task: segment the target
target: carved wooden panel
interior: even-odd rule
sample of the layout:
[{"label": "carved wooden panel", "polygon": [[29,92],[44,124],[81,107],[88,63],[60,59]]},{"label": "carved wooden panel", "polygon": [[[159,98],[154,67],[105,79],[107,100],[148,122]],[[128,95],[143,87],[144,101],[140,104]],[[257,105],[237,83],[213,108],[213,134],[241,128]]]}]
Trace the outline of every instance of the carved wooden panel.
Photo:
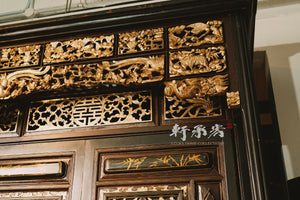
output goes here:
[{"label": "carved wooden panel", "polygon": [[135,172],[142,171],[150,171],[165,170],[178,169],[201,168],[210,168],[212,164],[212,154],[205,152],[200,153],[176,154],[161,155],[151,156],[144,155],[143,157],[137,157],[115,158],[107,159],[103,162],[105,162],[105,170],[104,168],[105,173]]},{"label": "carved wooden panel", "polygon": [[144,150],[134,149],[119,152],[101,152],[101,149],[98,150],[98,161],[97,180],[100,182],[106,180],[111,180],[115,177],[125,177],[129,180],[143,177],[147,179],[151,174],[151,178],[174,177],[193,173],[200,174],[204,174],[208,172],[215,173],[218,171],[218,164],[217,159],[218,155],[216,147],[190,148],[172,148],[168,147],[167,149]]},{"label": "carved wooden panel", "polygon": [[147,91],[140,92],[135,92],[121,93],[88,97],[53,100],[37,102],[33,103],[30,108],[27,131],[32,131],[49,130],[67,128],[83,127],[104,125],[111,124],[119,124],[141,122],[147,122],[152,121],[152,100],[151,93]]},{"label": "carved wooden panel", "polygon": [[15,105],[5,104],[0,104],[0,137],[17,136],[16,129],[17,131],[17,125],[19,118],[20,111],[19,110]]},{"label": "carved wooden panel", "polygon": [[77,65],[55,66],[49,66],[43,67],[38,70],[34,70],[30,69],[17,71],[9,74],[0,74],[0,99],[5,99],[13,97],[23,94],[29,94],[35,92],[48,91],[60,89],[67,87],[81,87],[102,86],[105,84],[117,84],[121,85],[138,84],[163,80],[164,68],[164,56],[151,56],[149,57],[140,57],[108,62],[109,61],[103,61],[98,63]]},{"label": "carved wooden panel", "polygon": [[55,63],[79,60],[93,58],[108,57],[113,55],[114,35],[108,35],[110,36],[89,37],[81,39],[75,39],[67,41],[57,41],[46,44],[46,48],[45,50],[43,63]]},{"label": "carved wooden panel", "polygon": [[138,200],[146,200],[144,199],[151,200],[178,200],[186,200],[188,195],[187,194],[188,187],[185,185],[174,185],[171,184],[167,185],[156,185],[134,186],[117,187],[107,188],[99,188],[98,193],[98,200],[118,200],[121,198],[124,200],[132,200],[132,198]]},{"label": "carved wooden panel", "polygon": [[221,102],[213,96],[221,95],[225,93],[228,87],[227,84],[227,75],[218,75],[210,78],[193,78],[181,80],[174,80],[169,82],[165,82],[165,88],[164,92],[165,96],[164,100],[165,110],[165,119],[182,119],[187,118],[210,117],[222,116]]},{"label": "carved wooden panel", "polygon": [[1,49],[0,53],[0,69],[15,67],[31,66],[40,64],[39,63],[40,57],[40,49],[41,45],[32,45],[28,46],[18,47],[7,48]]},{"label": "carved wooden panel", "polygon": [[118,50],[119,54],[123,54],[134,53],[144,51],[154,50],[161,49],[164,47],[163,31],[163,28],[158,28],[156,29],[149,29],[140,31],[132,32],[120,33],[119,36],[119,43]]},{"label": "carved wooden panel", "polygon": [[176,76],[193,74],[197,74],[211,72],[221,72],[227,68],[226,64],[225,49],[222,45],[218,47],[211,47],[204,49],[195,49],[188,51],[179,51],[170,53],[170,76]]},{"label": "carved wooden panel", "polygon": [[21,192],[17,191],[19,192],[0,192],[0,198],[3,200],[66,200],[69,198],[67,198],[68,196],[66,191],[27,191]]},{"label": "carved wooden panel", "polygon": [[223,36],[222,23],[223,22],[219,21],[214,20],[216,21],[209,21],[206,23],[202,23],[202,22],[186,25],[182,25],[174,27],[168,29],[169,33],[169,47],[172,49],[184,47],[197,46],[204,44],[212,44],[223,43]]},{"label": "carved wooden panel", "polygon": [[227,105],[229,109],[238,108],[240,105],[240,100],[239,91],[235,91],[237,92],[228,92],[226,93],[227,101]]}]

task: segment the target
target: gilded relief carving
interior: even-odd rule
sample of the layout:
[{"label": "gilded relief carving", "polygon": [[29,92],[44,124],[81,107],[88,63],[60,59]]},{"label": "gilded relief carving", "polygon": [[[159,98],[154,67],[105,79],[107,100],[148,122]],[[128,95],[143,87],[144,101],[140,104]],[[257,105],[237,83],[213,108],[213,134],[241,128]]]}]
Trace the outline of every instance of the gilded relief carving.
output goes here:
[{"label": "gilded relief carving", "polygon": [[123,33],[119,34],[119,45],[118,50],[119,54],[123,54],[134,53],[144,51],[154,50],[161,49],[164,47],[163,33],[163,28],[160,28],[156,29],[149,29],[140,31]]},{"label": "gilded relief carving", "polygon": [[0,60],[0,69],[15,67],[19,67],[37,65],[39,64],[40,56],[40,49],[41,45],[30,45],[32,46],[17,47],[1,49]]},{"label": "gilded relief carving", "polygon": [[165,82],[165,119],[182,119],[187,118],[210,117],[214,117],[223,115],[222,114],[221,104],[218,98],[214,97],[225,93],[228,87],[227,84],[227,75],[219,75],[209,78],[194,78],[182,80],[174,80],[169,82]]},{"label": "gilded relief carving", "polygon": [[221,47],[211,47],[204,49],[195,49],[188,51],[170,52],[170,76],[176,76],[193,74],[197,74],[211,72],[220,72],[227,68],[226,64],[225,49],[222,45]]},{"label": "gilded relief carving", "polygon": [[226,93],[227,99],[227,105],[229,109],[236,108],[240,106],[240,100],[239,91],[235,92],[228,92]]},{"label": "gilded relief carving", "polygon": [[17,191],[15,192],[0,192],[0,198],[3,200],[67,200],[67,192],[65,191],[45,191],[27,192],[26,191],[22,192]]},{"label": "gilded relief carving", "polygon": [[174,27],[168,29],[169,31],[169,46],[172,50],[173,49],[184,47],[197,46],[204,44],[213,44],[222,43],[223,41],[222,21],[209,21],[206,23],[197,23],[186,25],[182,25]]},{"label": "gilded relief carving", "polygon": [[186,99],[191,102],[195,101],[195,99],[208,96],[213,96],[225,94],[226,91],[228,87],[228,75],[218,75],[208,78],[193,78],[181,80],[174,80],[169,82],[165,82],[165,89],[164,93],[167,98],[169,97],[176,96],[181,99]]},{"label": "gilded relief carving", "polygon": [[133,172],[149,171],[164,170],[180,169],[199,168],[209,168],[211,165],[211,156],[207,153],[197,153],[193,154],[165,155],[154,156],[134,157],[125,158],[109,159],[105,160],[105,172],[108,173]]},{"label": "gilded relief carving", "polygon": [[124,194],[120,194],[109,196],[106,197],[106,200],[181,200],[180,195],[182,193],[172,194],[171,194],[160,192],[156,194],[152,192],[147,192],[149,193],[140,193],[142,194],[137,193],[129,194],[131,193]]},{"label": "gilded relief carving", "polygon": [[29,94],[34,92],[49,91],[63,88],[101,86],[104,84],[117,84],[121,85],[138,84],[163,80],[164,68],[164,56],[151,56],[149,57],[141,57],[109,62],[107,61],[91,64],[57,66],[49,66],[43,67],[38,70],[34,70],[28,69],[14,72],[7,75],[6,73],[0,74],[0,99],[5,99],[18,96],[24,94]]},{"label": "gilded relief carving", "polygon": [[7,136],[7,133],[14,133],[16,132],[19,115],[20,110],[15,107],[16,106],[5,104],[0,104],[0,136]]},{"label": "gilded relief carving", "polygon": [[85,59],[105,57],[113,56],[114,35],[110,35],[108,36],[91,37],[80,39],[75,39],[67,41],[57,41],[46,44],[46,50],[45,48],[44,58],[43,62],[47,64],[48,63],[55,63],[73,61]]},{"label": "gilded relief carving", "polygon": [[52,129],[69,128],[80,127],[97,126],[111,124],[119,124],[152,121],[151,92],[143,91],[145,92],[133,92],[104,95],[89,97],[45,101],[33,103],[30,108],[29,113],[29,117],[27,131],[54,130]]}]

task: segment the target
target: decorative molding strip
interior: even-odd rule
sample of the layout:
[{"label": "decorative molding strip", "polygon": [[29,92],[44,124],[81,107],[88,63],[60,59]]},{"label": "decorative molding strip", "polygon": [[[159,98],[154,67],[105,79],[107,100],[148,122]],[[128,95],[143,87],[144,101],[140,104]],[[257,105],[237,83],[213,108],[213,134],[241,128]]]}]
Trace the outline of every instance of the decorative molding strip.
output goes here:
[{"label": "decorative molding strip", "polygon": [[1,49],[0,60],[0,69],[16,67],[31,66],[37,65],[39,64],[40,56],[40,49],[41,45],[33,45],[29,46],[8,48]]},{"label": "decorative molding strip", "polygon": [[27,131],[34,131],[49,130],[67,128],[98,126],[110,124],[118,124],[142,122],[148,122],[152,120],[152,100],[151,93],[147,91],[143,91],[141,92],[133,92],[103,95],[90,97],[76,98],[53,100],[37,102],[33,103],[30,107],[28,121]]},{"label": "decorative molding strip", "polygon": [[237,92],[228,92],[226,93],[227,101],[227,105],[229,109],[238,108],[240,105],[240,100],[239,91],[235,91]]},{"label": "decorative molding strip", "polygon": [[[140,194],[145,196],[150,195],[157,193],[164,194],[165,194],[170,197],[170,194],[176,195],[180,198],[178,200],[184,199],[185,200],[189,197],[187,197],[187,193],[188,187],[185,185],[175,185],[171,184],[173,185],[155,185],[137,186],[119,187],[105,188],[101,188],[99,191],[99,200],[108,200],[110,199],[106,197],[118,196],[117,197],[121,195],[122,194],[129,197],[130,196],[135,194],[136,195]],[[168,199],[163,199],[166,200]]]},{"label": "decorative molding strip", "polygon": [[3,137],[12,136],[19,136],[16,134],[18,119],[19,121],[19,115],[20,111],[19,110],[15,105],[1,104],[0,107],[0,137],[5,136]]},{"label": "decorative molding strip", "polygon": [[10,178],[17,179],[22,179],[26,177],[36,178],[51,177],[60,177],[64,176],[66,167],[66,164],[63,162],[50,162],[48,163],[39,163],[9,164],[1,164],[0,167],[0,178],[5,179],[12,179]]},{"label": "decorative molding strip", "polygon": [[92,64],[58,66],[48,66],[35,70],[30,69],[18,71],[8,74],[0,74],[0,99],[6,99],[35,92],[58,90],[64,88],[101,86],[105,84],[117,84],[122,85],[137,84],[141,84],[149,82],[153,82],[162,80],[164,76],[164,55],[159,56],[141,57],[109,62],[107,61],[103,61],[98,63]]},{"label": "decorative molding strip", "polygon": [[204,49],[195,49],[188,51],[170,52],[170,77],[176,76],[193,74],[197,74],[211,72],[221,72],[227,68],[226,64],[225,49],[222,45],[219,47],[211,47]]},{"label": "decorative molding strip", "polygon": [[67,200],[67,191],[45,191],[29,192],[26,191],[22,192],[7,192],[1,193],[0,191],[0,198],[3,200]]},{"label": "decorative molding strip", "polygon": [[46,64],[50,63],[54,63],[74,61],[93,58],[108,57],[113,55],[114,39],[114,35],[107,36],[92,37],[80,39],[75,39],[67,41],[57,41],[46,44],[46,50],[45,48],[44,58],[43,62]]},{"label": "decorative molding strip", "polygon": [[209,21],[206,23],[197,23],[186,25],[182,25],[174,27],[168,29],[169,33],[169,46],[172,50],[173,49],[184,47],[197,46],[204,44],[212,44],[223,43],[223,37],[222,22],[220,21]]},{"label": "decorative molding strip", "polygon": [[135,32],[131,32],[123,33],[119,34],[119,43],[118,50],[119,54],[137,53],[138,52],[145,51],[162,49],[164,48],[163,29],[164,28],[159,28],[155,29],[149,29]]},{"label": "decorative molding strip", "polygon": [[105,160],[105,170],[104,168],[105,173],[121,173],[149,171],[165,170],[178,169],[202,168],[210,168],[212,164],[212,159],[210,154],[205,152],[200,153],[186,154],[173,154],[167,155],[147,156],[136,157],[118,158],[111,158]]}]

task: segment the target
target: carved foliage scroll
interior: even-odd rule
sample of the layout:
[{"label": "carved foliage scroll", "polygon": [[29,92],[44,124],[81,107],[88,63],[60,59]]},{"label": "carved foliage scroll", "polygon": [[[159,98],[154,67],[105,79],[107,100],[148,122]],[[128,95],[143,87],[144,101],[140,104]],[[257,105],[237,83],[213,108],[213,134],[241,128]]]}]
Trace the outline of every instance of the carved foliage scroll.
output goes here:
[{"label": "carved foliage scroll", "polygon": [[228,92],[226,93],[227,101],[227,105],[229,109],[238,108],[240,105],[240,100],[239,91],[235,91],[237,92]]},{"label": "carved foliage scroll", "polygon": [[118,158],[114,158],[105,160],[105,172],[108,173],[131,172],[149,171],[162,170],[179,169],[200,168],[209,168],[211,165],[211,155],[208,153],[202,152],[204,153],[182,154],[174,154],[166,155],[150,156],[136,157]]},{"label": "carved foliage scroll", "polygon": [[144,51],[154,50],[161,49],[164,47],[163,36],[163,28],[159,28],[157,29],[149,29],[135,32],[131,32],[123,33],[119,34],[119,51],[118,49],[119,54],[123,54],[134,53]]},{"label": "carved foliage scroll", "polygon": [[37,65],[39,64],[40,56],[40,49],[41,45],[33,45],[31,46],[17,47],[1,49],[0,52],[1,52],[0,57],[0,69],[3,68],[19,67],[28,66],[32,66]]},{"label": "carved foliage scroll", "polygon": [[80,87],[101,86],[105,84],[117,84],[121,85],[140,84],[162,80],[164,72],[164,56],[151,56],[149,57],[141,57],[109,62],[107,61],[91,64],[57,66],[47,66],[37,70],[22,70],[11,73],[7,75],[6,73],[0,74],[0,99],[5,99],[17,96],[23,94],[29,94],[35,92],[48,91],[71,87]]},{"label": "carved foliage scroll", "polygon": [[13,105],[3,104],[1,104],[0,107],[0,136],[8,136],[8,133],[15,133],[17,128],[17,125],[19,117],[19,109]]},{"label": "carved foliage scroll", "polygon": [[46,45],[46,49],[44,54],[44,58],[43,63],[55,63],[79,60],[93,58],[108,57],[113,55],[114,34],[107,36],[91,37],[89,38],[77,39],[66,41],[61,42],[61,41],[52,42]]},{"label": "carved foliage scroll", "polygon": [[182,25],[174,27],[168,29],[169,31],[169,47],[172,49],[184,47],[197,46],[204,44],[213,44],[222,43],[223,41],[222,21],[209,21],[206,23],[197,23],[186,25]]},{"label": "carved foliage scroll", "polygon": [[194,78],[182,80],[167,82],[165,84],[165,119],[182,119],[186,118],[209,117],[213,117],[222,115],[221,105],[217,97],[214,97],[225,93],[228,87],[227,84],[227,75],[219,75],[209,78]]},{"label": "carved foliage scroll", "polygon": [[227,68],[226,64],[225,51],[224,47],[220,46],[221,47],[212,47],[204,49],[194,49],[189,51],[185,51],[171,52],[170,55],[170,76],[176,76],[193,74],[197,74],[211,72],[220,72]]},{"label": "carved foliage scroll", "polygon": [[37,102],[32,104],[30,108],[28,125],[27,130],[29,131],[50,130],[54,129],[67,128],[81,127],[96,126],[108,124],[119,124],[151,121],[152,119],[151,112],[152,114],[151,105],[151,93],[146,91],[144,92],[134,92],[105,95],[81,98],[76,98],[56,100]]}]

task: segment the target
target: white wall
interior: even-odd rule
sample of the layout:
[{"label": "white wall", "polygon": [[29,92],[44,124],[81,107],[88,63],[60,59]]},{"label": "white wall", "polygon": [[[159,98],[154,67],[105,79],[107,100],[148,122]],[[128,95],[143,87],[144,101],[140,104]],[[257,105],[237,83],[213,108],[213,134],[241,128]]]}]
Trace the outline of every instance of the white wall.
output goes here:
[{"label": "white wall", "polygon": [[288,179],[300,176],[300,3],[297,4],[263,9],[258,9],[257,14],[254,46],[255,50],[266,50],[271,73],[271,76],[273,87],[281,137],[286,168],[287,176]]}]

